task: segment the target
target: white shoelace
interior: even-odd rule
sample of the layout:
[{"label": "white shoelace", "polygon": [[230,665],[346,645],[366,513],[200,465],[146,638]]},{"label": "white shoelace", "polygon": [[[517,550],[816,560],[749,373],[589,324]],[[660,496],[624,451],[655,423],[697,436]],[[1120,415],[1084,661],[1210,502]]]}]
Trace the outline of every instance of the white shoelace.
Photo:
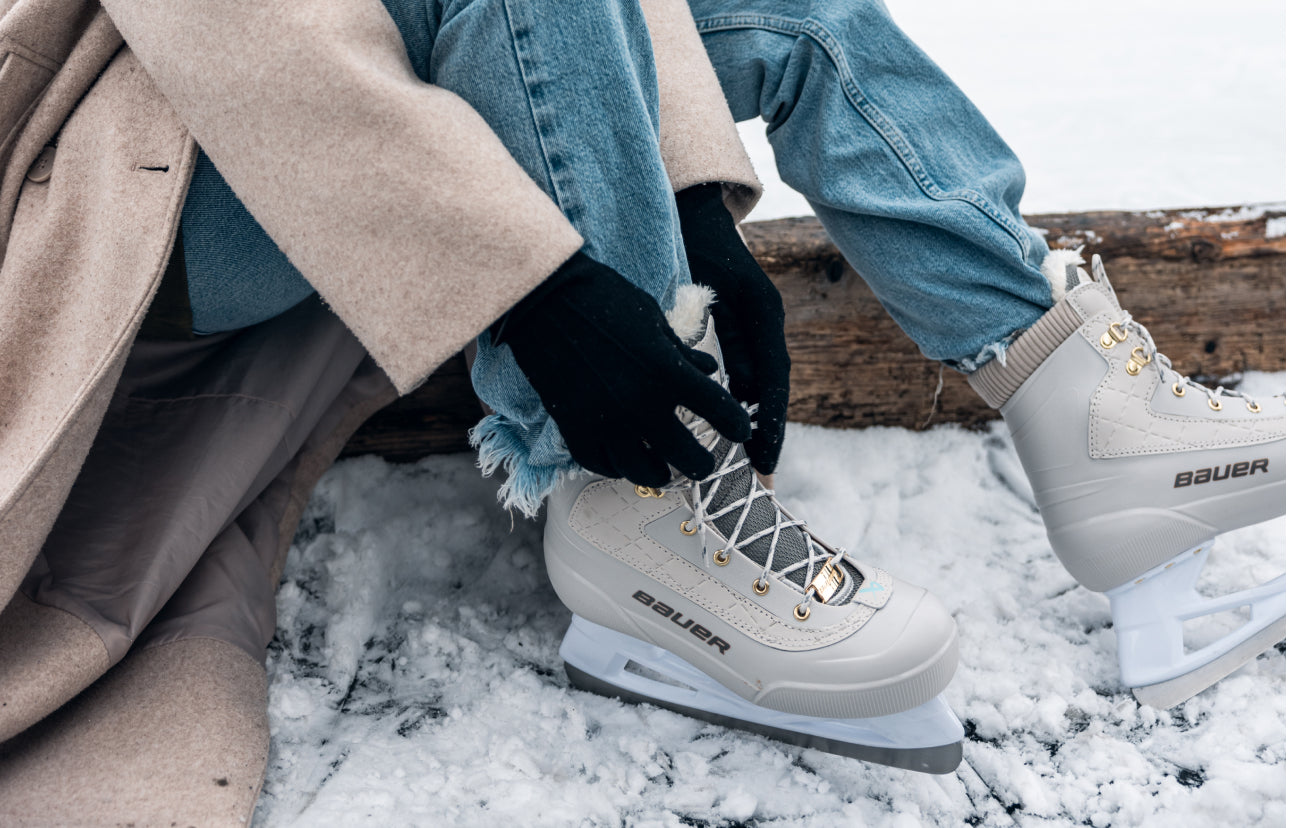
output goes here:
[{"label": "white shoelace", "polygon": [[1212,407],[1221,408],[1221,399],[1224,395],[1242,399],[1251,410],[1257,410],[1257,404],[1251,395],[1221,386],[1211,389],[1183,375],[1173,367],[1170,359],[1159,352],[1155,343],[1146,327],[1132,318],[1131,314],[1124,312],[1124,317],[1118,324],[1120,328],[1134,331],[1145,341],[1144,351],[1149,362],[1155,362],[1162,383],[1172,384],[1180,388],[1194,388],[1205,394]]},{"label": "white shoelace", "polygon": [[[680,476],[663,489],[678,492],[688,489],[694,512],[694,520],[705,548],[709,532],[718,532],[713,522],[739,509],[739,517],[726,540],[725,553],[739,552],[763,537],[770,536],[770,544],[759,582],[768,586],[771,574],[775,572],[775,558],[781,533],[787,529],[800,528],[805,538],[807,555],[802,559],[777,572],[781,580],[803,594],[799,609],[807,608],[812,594],[811,590],[799,586],[785,575],[806,567],[804,584],[809,585],[822,566],[829,564],[839,567],[847,552],[840,548],[830,555],[806,528],[806,522],[792,517],[776,498],[774,491],[763,486],[755,471],[750,469],[748,493],[734,499],[715,511],[708,511],[723,483],[722,479],[750,465],[747,455],[737,460],[739,444],[731,443],[711,475],[697,481]],[[743,538],[742,533],[754,503],[761,498],[769,499],[775,516],[774,524]],[[701,443],[717,433],[703,418],[694,417],[687,426]],[[704,568],[711,568],[713,555],[704,554]],[[751,416],[757,412],[757,405],[745,406]],[[703,496],[703,486],[709,484],[708,493]]]}]

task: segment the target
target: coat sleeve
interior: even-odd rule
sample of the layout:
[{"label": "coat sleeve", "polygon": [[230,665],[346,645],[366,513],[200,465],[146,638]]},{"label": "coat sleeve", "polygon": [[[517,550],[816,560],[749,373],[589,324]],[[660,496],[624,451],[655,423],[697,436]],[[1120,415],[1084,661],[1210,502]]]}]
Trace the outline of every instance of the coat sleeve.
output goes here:
[{"label": "coat sleeve", "polygon": [[475,110],[451,92],[421,82],[412,72],[400,34],[378,0],[266,3],[215,0],[181,4],[166,0],[107,0],[102,4],[147,73],[256,219],[368,349],[402,394],[417,386],[435,368],[580,249],[583,239],[548,196],[531,180]]},{"label": "coat sleeve", "polygon": [[676,193],[695,184],[717,182],[725,184],[725,202],[737,221],[742,220],[760,197],[761,187],[740,139],[718,79],[701,41],[686,0],[642,0],[641,6],[651,33],[659,88],[660,147],[673,189]]}]

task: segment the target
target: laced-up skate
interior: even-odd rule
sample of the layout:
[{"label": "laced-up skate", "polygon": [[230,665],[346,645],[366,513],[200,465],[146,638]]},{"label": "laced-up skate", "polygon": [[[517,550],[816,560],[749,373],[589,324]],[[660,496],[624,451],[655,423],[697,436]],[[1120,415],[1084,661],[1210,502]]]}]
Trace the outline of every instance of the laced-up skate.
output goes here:
[{"label": "laced-up skate", "polygon": [[[1209,389],[1181,375],[1158,350],[1148,331],[1121,308],[1099,258],[1092,257],[1092,276],[1071,262],[1055,282],[1056,305],[1008,349],[1006,364],[996,359],[968,379],[985,400],[1001,410],[1030,481],[1052,545],[1065,567],[1087,588],[1108,593],[1118,646],[1121,676],[1141,702],[1164,709],[1186,700],[1285,638],[1285,577],[1220,598],[1203,598],[1194,587],[1216,535],[1285,514],[1285,395],[1262,400],[1223,388]],[[1188,651],[1183,624],[1235,610],[1244,613],[1244,622],[1208,645]]]},{"label": "laced-up skate", "polygon": [[[962,725],[939,696],[958,665],[955,623],[935,597],[818,540],[756,478],[741,446],[721,438],[702,420],[687,414],[689,428],[719,460],[715,471],[701,482],[680,478],[658,490],[623,481],[586,476],[571,481],[548,498],[545,547],[548,572],[559,596],[575,615],[560,651],[572,682],[583,689],[661,706],[719,724],[755,731],[787,742],[903,768],[935,773],[951,772],[961,760]],[[698,347],[716,353],[711,327]]]}]

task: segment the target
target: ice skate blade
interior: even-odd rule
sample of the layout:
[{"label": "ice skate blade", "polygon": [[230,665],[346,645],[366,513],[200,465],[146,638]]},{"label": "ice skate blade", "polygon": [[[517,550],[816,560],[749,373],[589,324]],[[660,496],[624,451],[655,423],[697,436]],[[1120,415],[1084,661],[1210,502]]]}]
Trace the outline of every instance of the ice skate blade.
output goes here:
[{"label": "ice skate blade", "polygon": [[[1285,637],[1285,575],[1256,587],[1211,599],[1199,595],[1194,588],[1212,545],[1212,541],[1183,553],[1129,583],[1108,591],[1119,653],[1121,677],[1143,703],[1159,708],[1171,707],[1204,690]],[[1206,646],[1187,653],[1184,640],[1184,622],[1243,609],[1248,617],[1239,627]]]},{"label": "ice skate blade", "polygon": [[1133,693],[1140,703],[1159,709],[1167,709],[1183,702],[1215,684],[1258,655],[1286,638],[1286,618],[1282,618],[1218,659],[1180,677],[1153,685],[1133,688]]},{"label": "ice skate blade", "polygon": [[723,726],[749,731],[800,747],[807,747],[897,768],[935,774],[953,773],[961,761],[963,728],[941,697],[899,714],[863,719],[832,719],[790,714],[751,704],[669,651],[587,621],[575,615],[560,651],[572,684],[581,689],[635,703],[647,703]]}]

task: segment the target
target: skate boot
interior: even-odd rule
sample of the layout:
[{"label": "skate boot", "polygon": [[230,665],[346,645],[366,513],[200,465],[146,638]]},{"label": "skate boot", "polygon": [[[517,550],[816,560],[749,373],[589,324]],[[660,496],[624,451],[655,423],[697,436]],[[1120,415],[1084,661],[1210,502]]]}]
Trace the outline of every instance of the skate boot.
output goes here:
[{"label": "skate boot", "polygon": [[[1091,278],[1072,258],[1053,281],[1056,305],[1011,345],[1005,359],[989,362],[968,379],[973,388],[1003,415],[1031,484],[1052,545],[1065,567],[1084,587],[1109,594],[1122,678],[1142,703],[1164,709],[1186,700],[1285,638],[1285,577],[1217,599],[1203,598],[1194,587],[1214,538],[1224,532],[1285,514],[1285,397],[1258,399],[1223,389],[1210,390],[1179,374],[1156,348],[1147,330],[1120,307],[1099,257],[1093,256]],[[1189,653],[1183,639],[1184,622],[1237,610],[1247,614],[1242,626]]]},{"label": "skate boot", "polygon": [[[581,688],[634,701],[648,702],[708,721],[754,731],[791,743],[903,768],[941,774],[955,770],[961,757],[962,726],[939,695],[957,667],[957,633],[954,621],[936,598],[821,541],[789,514],[757,479],[741,446],[721,438],[702,420],[686,413],[687,425],[719,461],[713,474],[698,483],[680,476],[662,490],[586,475],[567,483],[547,500],[545,560],[555,591],[575,615],[560,651],[572,682]],[[710,325],[698,348],[718,353]]]}]

